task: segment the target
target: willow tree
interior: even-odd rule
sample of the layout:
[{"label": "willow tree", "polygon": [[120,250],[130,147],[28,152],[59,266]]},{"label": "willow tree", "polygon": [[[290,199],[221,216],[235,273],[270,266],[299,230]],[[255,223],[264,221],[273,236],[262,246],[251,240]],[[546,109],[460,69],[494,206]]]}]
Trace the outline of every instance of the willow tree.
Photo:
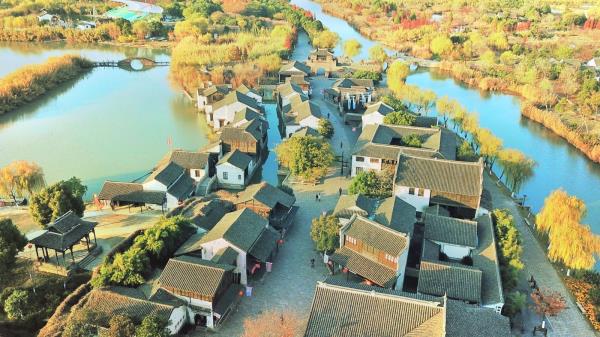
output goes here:
[{"label": "willow tree", "polygon": [[506,173],[506,182],[509,188],[515,193],[519,193],[521,186],[522,188],[523,183],[533,176],[533,169],[536,165],[535,161],[529,158],[521,151],[514,149],[504,149],[498,152],[499,163],[502,168],[502,172],[499,178],[500,180]]},{"label": "willow tree", "polygon": [[401,91],[405,83],[405,81],[410,72],[409,66],[405,63],[401,61],[396,61],[391,64],[387,71],[387,80],[388,86],[392,92],[397,93]]},{"label": "willow tree", "polygon": [[574,269],[590,269],[595,265],[596,257],[600,251],[600,241],[598,236],[593,234],[589,226],[581,224],[581,220],[584,216],[586,212],[586,207],[584,202],[576,197],[568,195],[563,189],[559,189],[552,192],[545,200],[543,208],[536,216],[536,226],[540,231],[548,234],[549,241],[548,256],[553,261],[563,263],[566,267]]},{"label": "willow tree", "polygon": [[456,108],[461,106],[459,104],[456,100],[451,99],[447,96],[443,96],[436,101],[435,104],[438,114],[442,116],[442,122],[446,128],[448,119],[452,116],[454,111],[458,109]]},{"label": "willow tree", "polygon": [[356,39],[350,39],[346,41],[345,41],[343,45],[343,47],[344,55],[349,58],[353,58],[359,54],[361,50],[362,46]]},{"label": "willow tree", "polygon": [[487,165],[489,165],[490,169],[491,170],[499,154],[502,149],[502,140],[494,135],[493,135],[489,129],[481,128],[476,131],[475,136],[476,141],[478,144],[480,149],[480,153],[484,158]]},{"label": "willow tree", "polygon": [[429,90],[421,90],[418,86],[410,85],[403,85],[398,92],[395,92],[396,96],[404,101],[408,104],[409,110],[425,114],[425,116],[433,106],[436,100],[436,95],[433,91]]},{"label": "willow tree", "polygon": [[26,193],[31,195],[36,191],[44,186],[44,174],[42,168],[34,162],[23,161],[21,160],[12,162],[4,167],[0,168],[0,194],[5,194],[11,196],[16,203],[16,196],[22,196]]}]

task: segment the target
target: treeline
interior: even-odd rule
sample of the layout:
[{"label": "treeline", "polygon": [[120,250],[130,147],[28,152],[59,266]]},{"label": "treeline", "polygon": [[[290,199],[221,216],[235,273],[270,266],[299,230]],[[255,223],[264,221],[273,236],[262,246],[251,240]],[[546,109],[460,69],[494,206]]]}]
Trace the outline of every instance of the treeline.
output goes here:
[{"label": "treeline", "polygon": [[162,218],[154,225],[144,231],[144,233],[134,239],[133,245],[121,253],[117,253],[111,258],[107,258],[100,267],[98,273],[92,278],[92,286],[97,287],[109,285],[136,286],[143,284],[154,267],[160,266],[164,265],[180,245],[188,239],[195,231],[194,227],[190,221],[180,216],[169,218]]},{"label": "treeline", "polygon": [[0,80],[0,115],[14,109],[21,105],[31,101],[53,88],[66,81],[76,78],[91,67],[91,62],[79,56],[67,55],[63,56],[49,58],[46,62],[42,64],[24,67],[12,73]]},{"label": "treeline", "polygon": [[116,40],[121,34],[120,28],[114,23],[108,23],[94,28],[83,30],[72,28],[66,28],[46,26],[39,26],[20,29],[0,29],[0,41],[15,42],[37,42],[58,41],[63,40],[70,43],[80,42],[89,43]]}]

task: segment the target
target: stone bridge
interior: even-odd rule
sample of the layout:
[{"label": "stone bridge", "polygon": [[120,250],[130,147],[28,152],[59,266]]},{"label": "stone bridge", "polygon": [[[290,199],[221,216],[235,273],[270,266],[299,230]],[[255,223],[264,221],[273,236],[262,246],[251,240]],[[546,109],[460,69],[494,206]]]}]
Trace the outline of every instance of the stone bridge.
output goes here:
[{"label": "stone bridge", "polygon": [[102,61],[94,62],[93,65],[95,67],[118,67],[130,71],[141,71],[148,70],[154,67],[159,66],[167,66],[171,63],[168,61],[158,61],[143,57],[131,57],[133,58],[128,58],[118,61]]}]

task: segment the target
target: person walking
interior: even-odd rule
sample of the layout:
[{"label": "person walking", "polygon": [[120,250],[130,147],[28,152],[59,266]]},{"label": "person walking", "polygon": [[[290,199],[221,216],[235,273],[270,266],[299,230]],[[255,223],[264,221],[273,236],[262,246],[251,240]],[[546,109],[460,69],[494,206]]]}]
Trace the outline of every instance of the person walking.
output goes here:
[{"label": "person walking", "polygon": [[313,258],[312,257],[310,261],[311,263],[311,268],[314,268],[315,263],[315,259]]},{"label": "person walking", "polygon": [[320,202],[321,200],[320,193],[317,193],[317,201]]},{"label": "person walking", "polygon": [[319,201],[319,196],[317,192],[315,195],[315,201],[319,202],[317,201]]}]

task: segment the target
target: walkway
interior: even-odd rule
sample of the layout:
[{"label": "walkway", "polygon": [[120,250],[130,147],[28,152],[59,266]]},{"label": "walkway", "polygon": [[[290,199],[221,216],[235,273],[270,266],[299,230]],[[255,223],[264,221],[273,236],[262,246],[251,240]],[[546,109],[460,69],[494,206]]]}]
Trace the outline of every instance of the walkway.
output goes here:
[{"label": "walkway", "polygon": [[[239,305],[223,325],[214,332],[196,331],[190,335],[195,336],[221,336],[225,337],[240,336],[243,332],[243,321],[271,310],[278,312],[288,310],[298,314],[304,320],[299,324],[303,326],[309,312],[317,281],[323,281],[329,274],[324,264],[318,263],[322,258],[319,253],[314,250],[314,246],[310,236],[310,230],[312,219],[334,208],[339,196],[340,186],[346,191],[349,180],[342,177],[338,166],[331,169],[323,184],[314,186],[308,185],[293,185],[299,210],[295,217],[294,226],[287,234],[285,241],[274,260],[272,272],[264,275],[261,279],[252,282],[253,292],[252,297],[244,297]],[[334,149],[339,155],[343,150],[348,157],[348,150],[354,145],[358,132],[354,133],[343,125],[341,118],[337,114],[334,107],[323,101],[320,90],[331,85],[332,81],[325,78],[317,78],[311,81],[314,93],[312,101],[318,104],[325,115],[329,112],[334,129],[334,136],[331,141]],[[316,261],[314,269],[310,265],[310,261],[313,257]],[[316,192],[322,197],[320,202],[315,201]],[[342,150],[339,143],[344,143]]]},{"label": "walkway", "polygon": [[[530,289],[527,283],[528,278],[533,275],[540,288],[549,288],[562,294],[567,301],[567,309],[555,317],[549,317],[550,329],[548,336],[555,337],[591,337],[596,335],[589,325],[587,321],[571,298],[560,277],[548,260],[544,251],[519,212],[518,207],[512,199],[498,187],[492,178],[486,173],[484,183],[485,188],[491,193],[493,208],[507,208],[513,216],[518,229],[521,233],[523,248],[522,259],[525,267],[522,272],[518,287],[522,291],[527,291],[528,297],[528,304],[532,304],[528,293]],[[534,326],[541,324],[541,318],[529,308],[525,308],[523,315],[525,324],[525,335],[530,336]]]}]

